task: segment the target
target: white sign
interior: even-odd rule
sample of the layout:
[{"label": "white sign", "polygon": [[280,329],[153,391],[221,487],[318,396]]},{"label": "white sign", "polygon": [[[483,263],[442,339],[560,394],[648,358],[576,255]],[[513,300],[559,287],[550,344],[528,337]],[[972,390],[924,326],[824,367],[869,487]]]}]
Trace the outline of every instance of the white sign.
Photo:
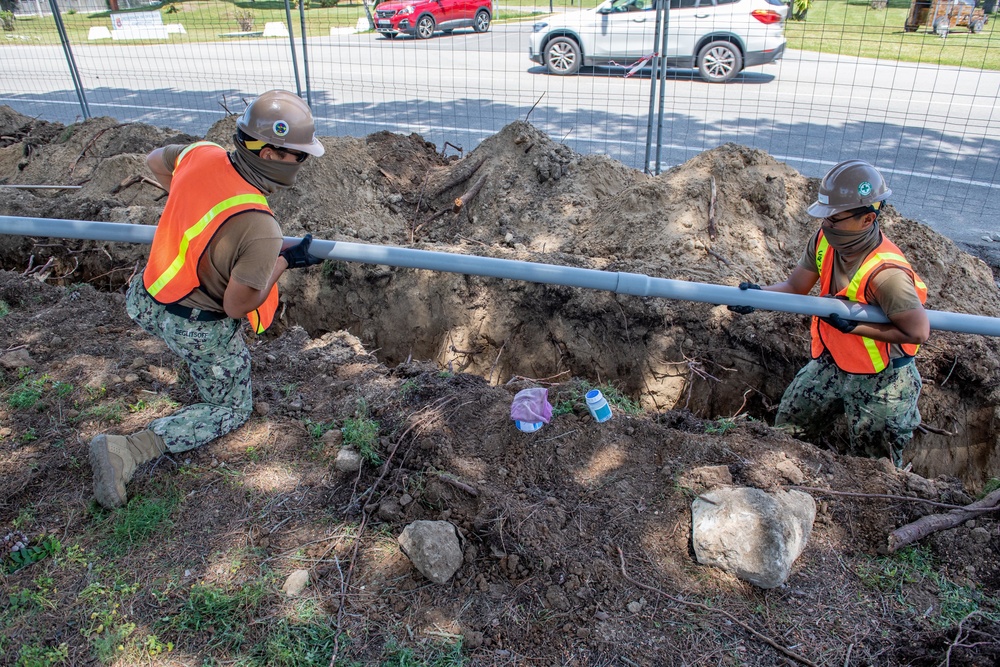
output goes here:
[{"label": "white sign", "polygon": [[111,13],[112,25],[113,29],[118,30],[128,28],[143,28],[163,25],[162,16],[159,11],[144,12]]}]

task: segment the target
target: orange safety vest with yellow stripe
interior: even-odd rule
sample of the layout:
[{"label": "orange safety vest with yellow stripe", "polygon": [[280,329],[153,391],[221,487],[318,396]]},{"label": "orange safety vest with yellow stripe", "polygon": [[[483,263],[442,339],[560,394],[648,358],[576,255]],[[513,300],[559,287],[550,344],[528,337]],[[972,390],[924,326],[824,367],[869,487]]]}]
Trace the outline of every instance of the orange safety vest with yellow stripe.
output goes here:
[{"label": "orange safety vest with yellow stripe", "polygon": [[[169,197],[154,235],[149,260],[143,274],[144,284],[148,292],[159,304],[173,304],[183,299],[200,286],[197,270],[199,261],[218,229],[234,215],[248,211],[260,211],[273,215],[264,195],[245,180],[232,166],[225,150],[219,145],[209,142],[196,142],[182,151],[175,162]],[[262,333],[271,323],[278,306],[278,290],[275,284],[262,305],[246,315],[256,333]]]},{"label": "orange safety vest with yellow stripe", "polygon": [[[890,343],[879,341],[859,335],[843,333],[815,316],[812,319],[812,358],[819,358],[825,350],[829,352],[839,369],[855,374],[874,374],[883,371],[890,363]],[[865,296],[869,281],[886,266],[899,267],[911,276],[921,303],[926,303],[927,287],[908,262],[898,247],[882,235],[882,241],[864,260],[847,286],[833,296],[868,305]],[[820,275],[820,295],[832,295],[833,253],[821,229],[816,242],[816,265]],[[909,356],[916,355],[920,345],[902,344],[902,349]]]}]

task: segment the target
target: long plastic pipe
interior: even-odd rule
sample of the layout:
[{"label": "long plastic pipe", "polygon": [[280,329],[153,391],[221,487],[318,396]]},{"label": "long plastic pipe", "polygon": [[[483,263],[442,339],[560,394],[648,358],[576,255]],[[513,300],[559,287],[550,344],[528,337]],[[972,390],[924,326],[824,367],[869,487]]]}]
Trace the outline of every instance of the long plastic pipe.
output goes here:
[{"label": "long plastic pipe", "polygon": [[[521,261],[386,246],[322,240],[315,239],[310,246],[311,253],[325,259],[404,267],[586,288],[639,296],[656,297],[728,305],[744,305],[762,309],[822,316],[835,313],[852,320],[875,323],[889,322],[880,308],[835,299],[788,294],[669,279],[654,278],[641,274],[614,272]],[[151,244],[155,230],[154,226],[12,216],[0,216],[0,233],[27,236],[68,238],[116,242]],[[930,310],[926,312],[932,329],[1000,337],[1000,318]],[[302,239],[285,237],[285,248]]]}]

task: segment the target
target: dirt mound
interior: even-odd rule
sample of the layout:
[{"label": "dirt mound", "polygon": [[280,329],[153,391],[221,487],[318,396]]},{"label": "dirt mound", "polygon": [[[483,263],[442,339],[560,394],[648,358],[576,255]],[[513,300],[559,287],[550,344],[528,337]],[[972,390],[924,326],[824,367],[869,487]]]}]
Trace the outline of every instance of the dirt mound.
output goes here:
[{"label": "dirt mound", "polygon": [[[911,453],[918,476],[787,438],[765,424],[789,379],[806,358],[806,318],[766,312],[736,318],[723,307],[442,273],[333,262],[287,276],[281,325],[251,343],[256,414],[247,426],[199,450],[163,460],[137,477],[129,509],[107,514],[92,506],[85,444],[98,432],[128,433],[196,398],[181,361],[127,320],[120,290],[145,257],[145,247],[77,241],[0,236],[0,356],[10,355],[0,381],[0,534],[23,530],[37,545],[54,538],[52,557],[3,577],[9,600],[0,604],[0,665],[55,651],[69,663],[182,664],[206,659],[264,665],[347,664],[516,664],[786,664],[789,658],[746,628],[817,664],[941,664],[987,664],[997,657],[998,525],[984,516],[893,557],[878,556],[889,530],[939,508],[904,497],[961,505],[999,469],[994,428],[1000,358],[993,339],[936,332],[917,360],[926,383],[920,408],[933,432],[919,435]],[[329,158],[307,162],[297,187],[270,200],[286,232],[724,284],[783,279],[815,227],[803,213],[816,185],[762,152],[727,144],[654,178],[602,157],[577,155],[525,123],[514,123],[457,161],[417,137],[378,133],[364,139],[324,138]],[[64,129],[0,109],[0,183],[82,185],[62,192],[0,189],[0,214],[156,224],[163,192],[142,179],[144,154],[157,145],[192,140],[160,128],[96,118]],[[690,501],[700,491],[690,471],[705,465],[727,465],[736,483],[770,490],[793,482],[813,488],[820,513],[809,545],[784,587],[764,592],[694,562],[690,549]],[[924,226],[888,210],[885,226],[931,287],[928,307],[996,316],[1000,307],[989,267]],[[393,538],[416,519],[449,520],[461,529],[466,562],[448,586],[429,585],[398,551]],[[515,391],[540,382],[550,388],[553,422],[530,436],[513,429],[508,412]],[[337,473],[331,463],[342,441],[369,432],[367,464],[356,474]],[[615,419],[599,426],[586,414],[581,394],[599,384],[614,401]],[[286,575],[303,566],[313,581],[304,598],[286,599],[276,592]],[[227,146],[234,122],[227,118],[205,136]],[[830,491],[894,496],[853,498]]]}]

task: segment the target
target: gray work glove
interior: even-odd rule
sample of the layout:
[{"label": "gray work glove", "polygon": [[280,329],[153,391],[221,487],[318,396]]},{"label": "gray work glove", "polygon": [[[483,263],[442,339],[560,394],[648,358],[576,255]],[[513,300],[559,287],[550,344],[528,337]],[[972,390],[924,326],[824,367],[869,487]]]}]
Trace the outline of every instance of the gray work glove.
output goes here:
[{"label": "gray work glove", "polygon": [[[746,315],[755,311],[755,307],[742,305],[727,305],[728,310],[741,315]],[[761,288],[758,284],[747,282],[741,282],[738,286],[740,290],[746,290],[751,289],[760,290]]]},{"label": "gray work glove", "polygon": [[846,334],[851,332],[858,326],[859,322],[846,319],[835,313],[831,313],[829,317],[823,318],[819,318],[829,325],[841,332]]},{"label": "gray work glove", "polygon": [[312,234],[306,234],[300,243],[281,251],[280,255],[286,259],[289,269],[308,267],[317,264],[322,263],[324,259],[311,254],[307,251],[312,241]]}]

